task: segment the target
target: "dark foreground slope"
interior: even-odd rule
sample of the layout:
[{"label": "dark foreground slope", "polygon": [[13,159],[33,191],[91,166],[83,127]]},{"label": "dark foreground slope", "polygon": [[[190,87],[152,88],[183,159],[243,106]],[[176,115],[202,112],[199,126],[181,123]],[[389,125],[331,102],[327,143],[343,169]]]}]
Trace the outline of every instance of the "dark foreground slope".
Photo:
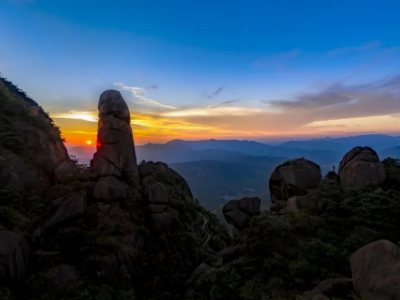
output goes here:
[{"label": "dark foreground slope", "polygon": [[[69,158],[58,129],[43,109],[8,81],[0,78],[0,299],[182,299],[186,291],[186,282],[198,264],[209,255],[204,251],[218,251],[230,244],[230,237],[216,219],[195,201],[185,180],[164,163],[147,163],[138,167],[135,163],[135,152],[125,151],[134,145],[126,105],[119,93],[112,91],[104,94],[99,104],[100,116],[98,139],[100,146],[94,160],[94,169],[81,166]],[[205,233],[205,223],[208,230],[214,230],[212,235]],[[204,239],[207,235],[207,244],[205,249]]]}]

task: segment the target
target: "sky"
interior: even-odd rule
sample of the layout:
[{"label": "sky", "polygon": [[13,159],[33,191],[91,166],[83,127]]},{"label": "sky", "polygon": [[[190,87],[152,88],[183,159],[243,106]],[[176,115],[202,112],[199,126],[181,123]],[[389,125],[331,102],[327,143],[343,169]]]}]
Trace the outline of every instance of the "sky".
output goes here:
[{"label": "sky", "polygon": [[372,133],[400,135],[400,0],[347,0],[269,1],[241,0],[220,1],[140,0],[136,1],[68,0],[0,0],[0,73],[24,90],[46,110],[60,127],[68,145],[82,145],[96,140],[97,122],[97,104],[100,93],[107,89],[120,90],[131,111],[131,122],[136,144],[152,142],[161,143],[175,139],[193,140],[214,138],[221,139],[243,139],[264,141],[342,136]]}]

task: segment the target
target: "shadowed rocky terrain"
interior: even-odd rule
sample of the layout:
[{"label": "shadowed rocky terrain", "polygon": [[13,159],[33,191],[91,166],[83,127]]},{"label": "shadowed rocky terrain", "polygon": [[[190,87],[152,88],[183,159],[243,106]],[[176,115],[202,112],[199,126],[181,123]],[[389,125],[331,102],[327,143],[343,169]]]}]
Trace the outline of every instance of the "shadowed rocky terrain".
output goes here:
[{"label": "shadowed rocky terrain", "polygon": [[390,158],[380,161],[377,152],[370,147],[356,146],[343,156],[337,173],[331,171],[324,177],[318,164],[308,159],[300,158],[282,162],[273,170],[266,170],[265,188],[269,190],[273,205],[267,210],[263,209],[259,197],[245,197],[228,201],[222,206],[222,215],[232,227],[230,234],[218,221],[216,215],[206,210],[194,198],[190,187],[184,178],[164,162],[152,161],[137,162],[128,106],[118,91],[108,90],[100,94],[97,146],[89,167],[80,164],[69,156],[58,128],[39,105],[9,81],[0,78],[0,299],[8,300],[91,299],[105,300],[119,299],[126,300],[175,299],[201,300],[320,299],[353,299],[379,300],[400,299],[400,250],[398,243],[400,236],[400,160]]}]

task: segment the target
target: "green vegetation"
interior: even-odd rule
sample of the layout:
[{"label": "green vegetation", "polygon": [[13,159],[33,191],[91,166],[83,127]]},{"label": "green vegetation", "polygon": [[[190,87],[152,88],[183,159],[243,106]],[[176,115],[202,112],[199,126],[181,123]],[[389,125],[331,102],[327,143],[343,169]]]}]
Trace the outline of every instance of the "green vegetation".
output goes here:
[{"label": "green vegetation", "polygon": [[[332,278],[351,278],[349,259],[352,253],[366,244],[379,239],[387,239],[397,244],[400,236],[400,198],[396,190],[400,190],[400,164],[398,160],[386,159],[384,163],[387,174],[386,186],[390,186],[391,189],[371,185],[358,188],[342,190],[334,181],[323,180],[319,188],[312,192],[312,196],[318,204],[313,210],[306,212],[289,212],[283,215],[267,212],[253,218],[249,227],[245,233],[245,242],[248,250],[247,254],[228,264],[209,273],[202,286],[196,292],[202,294],[202,298],[197,294],[197,299],[224,299],[241,300],[276,299],[299,299],[321,281]],[[355,299],[351,294],[345,299]]]}]

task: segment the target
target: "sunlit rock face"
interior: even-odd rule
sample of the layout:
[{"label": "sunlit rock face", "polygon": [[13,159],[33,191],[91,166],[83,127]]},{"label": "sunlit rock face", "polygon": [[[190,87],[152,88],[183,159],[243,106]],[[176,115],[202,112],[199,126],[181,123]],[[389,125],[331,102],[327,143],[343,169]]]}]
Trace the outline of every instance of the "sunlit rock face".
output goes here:
[{"label": "sunlit rock face", "polygon": [[127,173],[131,175],[134,180],[138,181],[138,171],[136,161],[136,157],[132,130],[130,126],[130,114],[129,109],[120,92],[113,90],[107,90],[101,94],[98,105],[99,114],[97,144],[97,151],[94,156],[93,161],[93,168],[94,172],[98,177],[109,176],[113,176],[120,178]]},{"label": "sunlit rock face", "polygon": [[356,147],[345,154],[339,165],[339,173],[341,184],[344,188],[348,188],[370,184],[380,184],[384,182],[386,178],[384,167],[380,161],[376,151],[369,147]]}]

